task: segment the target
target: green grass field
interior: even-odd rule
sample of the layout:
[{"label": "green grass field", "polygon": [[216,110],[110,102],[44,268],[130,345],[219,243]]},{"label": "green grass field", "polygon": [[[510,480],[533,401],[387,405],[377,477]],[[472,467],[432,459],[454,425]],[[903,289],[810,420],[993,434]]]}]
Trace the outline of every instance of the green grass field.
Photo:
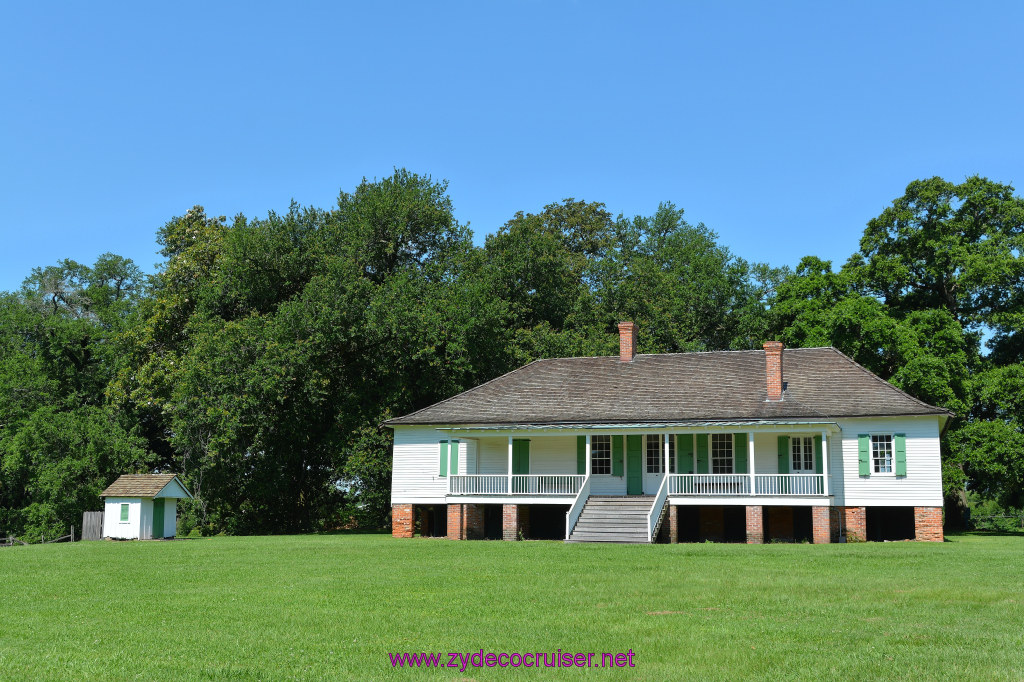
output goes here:
[{"label": "green grass field", "polygon": [[[398,540],[382,535],[221,538],[167,542],[99,542],[0,549],[0,678],[15,680],[52,679],[460,679],[843,679],[1024,679],[1024,537],[958,537],[936,544],[602,546],[539,542],[456,542],[428,539]],[[558,649],[574,652],[635,652],[634,668],[543,668],[392,669],[387,652],[552,652]]]}]

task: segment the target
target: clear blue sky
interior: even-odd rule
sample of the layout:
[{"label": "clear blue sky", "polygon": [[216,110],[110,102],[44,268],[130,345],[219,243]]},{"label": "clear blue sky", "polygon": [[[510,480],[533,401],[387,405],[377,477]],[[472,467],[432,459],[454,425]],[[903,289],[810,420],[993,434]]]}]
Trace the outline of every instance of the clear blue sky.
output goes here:
[{"label": "clear blue sky", "polygon": [[89,264],[105,250],[131,257],[149,273],[157,259],[156,228],[198,203],[215,215],[286,210],[289,200],[330,208],[340,190],[400,167],[448,179],[459,220],[470,223],[479,244],[518,210],[533,211],[567,196],[606,203],[612,213],[650,214],[663,199],[683,207],[690,222],[705,222],[737,255],[782,266],[810,253],[841,263],[856,249],[864,225],[916,178],[940,175],[954,181],[975,173],[1024,186],[1024,50],[1021,46],[1024,3],[766,3],[606,3],[554,2],[206,3],[5,3],[0,15],[0,288],[15,289],[32,268],[69,257]]}]

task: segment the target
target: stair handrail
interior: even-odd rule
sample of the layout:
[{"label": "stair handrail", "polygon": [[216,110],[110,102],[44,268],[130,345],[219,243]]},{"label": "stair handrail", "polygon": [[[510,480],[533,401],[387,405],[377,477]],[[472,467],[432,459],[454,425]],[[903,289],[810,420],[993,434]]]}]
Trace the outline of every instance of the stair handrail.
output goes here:
[{"label": "stair handrail", "polygon": [[655,526],[661,519],[663,509],[667,498],[668,484],[669,476],[664,476],[651,508],[647,515],[647,522],[648,542],[653,543],[656,530]]},{"label": "stair handrail", "polygon": [[588,474],[580,488],[574,501],[567,513],[566,522],[566,529],[565,540],[569,539],[581,514],[586,502],[590,495],[590,490],[591,476]]}]

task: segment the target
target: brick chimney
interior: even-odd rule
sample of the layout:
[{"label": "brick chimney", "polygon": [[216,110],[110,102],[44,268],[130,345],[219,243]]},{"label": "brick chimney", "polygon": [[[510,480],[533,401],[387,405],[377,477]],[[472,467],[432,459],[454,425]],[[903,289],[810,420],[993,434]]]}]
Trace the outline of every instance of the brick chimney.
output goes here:
[{"label": "brick chimney", "polygon": [[618,325],[620,340],[620,361],[625,362],[630,362],[636,354],[636,324],[633,322],[620,322]]},{"label": "brick chimney", "polygon": [[765,350],[767,401],[783,401],[783,343],[776,341],[770,341],[763,344]]}]

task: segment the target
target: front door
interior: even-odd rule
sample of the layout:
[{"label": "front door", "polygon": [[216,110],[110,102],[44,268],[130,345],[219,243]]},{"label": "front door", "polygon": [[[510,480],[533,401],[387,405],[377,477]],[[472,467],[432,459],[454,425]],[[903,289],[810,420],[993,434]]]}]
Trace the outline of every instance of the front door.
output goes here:
[{"label": "front door", "polygon": [[815,474],[814,439],[811,437],[793,437],[791,440],[791,472],[795,474]]},{"label": "front door", "polygon": [[664,474],[664,447],[661,435],[645,435],[644,440],[643,483],[643,491],[647,494],[656,494],[661,484]]},{"label": "front door", "polygon": [[165,509],[164,511],[165,502],[164,498],[155,498],[153,501],[153,508],[152,539],[162,539],[164,536],[164,521]]},{"label": "front door", "polygon": [[[816,474],[814,443],[813,437],[802,437],[791,437],[790,442],[791,454],[790,461],[792,474]],[[819,494],[816,480],[812,478],[795,478],[790,481],[789,492],[793,494]]]},{"label": "front door", "polygon": [[513,450],[512,473],[525,475],[530,473],[530,441],[526,439],[513,439]]},{"label": "front door", "polygon": [[627,443],[627,451],[626,455],[627,463],[627,495],[639,495],[643,493],[643,483],[642,479],[643,465],[643,437],[639,435],[628,435],[626,439]]}]

